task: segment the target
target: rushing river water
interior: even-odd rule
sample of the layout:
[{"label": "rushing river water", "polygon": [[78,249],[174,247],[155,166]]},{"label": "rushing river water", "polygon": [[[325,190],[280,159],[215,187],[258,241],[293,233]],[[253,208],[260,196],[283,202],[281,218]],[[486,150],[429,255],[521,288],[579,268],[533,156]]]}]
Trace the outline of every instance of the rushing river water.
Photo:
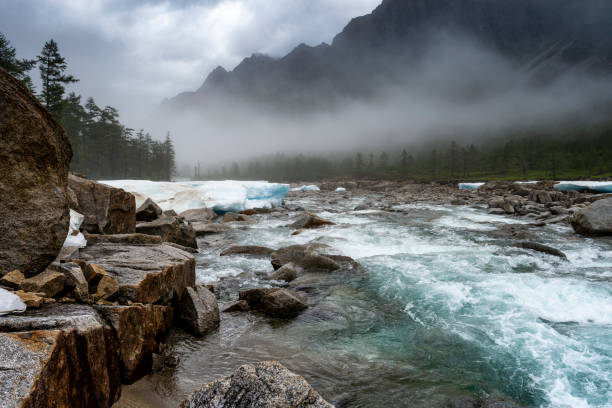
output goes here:
[{"label": "rushing river water", "polygon": [[612,240],[580,238],[565,226],[529,227],[533,240],[556,247],[567,255],[567,260],[510,246],[512,241],[494,232],[505,223],[525,223],[519,219],[488,215],[485,210],[461,206],[406,205],[395,207],[393,212],[375,210],[351,211],[364,197],[328,202],[311,193],[307,198],[287,200],[333,221],[338,225],[291,235],[292,229],[285,227],[299,213],[285,212],[262,216],[257,224],[205,239],[197,267],[198,282],[217,282],[221,303],[236,299],[238,289],[271,285],[261,277],[272,269],[268,259],[239,256],[219,257],[219,252],[227,246],[237,244],[277,247],[314,242],[328,244],[338,253],[356,258],[364,269],[363,273],[308,274],[298,282],[312,306],[293,321],[281,321],[251,314],[223,313],[219,332],[198,340],[177,331],[169,339],[172,351],[180,360],[178,367],[165,370],[144,380],[169,407],[174,405],[194,389],[217,377],[227,375],[242,363],[270,359],[279,360],[290,369],[304,376],[322,396],[339,407],[422,407],[443,406],[445,400],[466,395],[506,395],[523,404],[541,407],[612,407]]}]

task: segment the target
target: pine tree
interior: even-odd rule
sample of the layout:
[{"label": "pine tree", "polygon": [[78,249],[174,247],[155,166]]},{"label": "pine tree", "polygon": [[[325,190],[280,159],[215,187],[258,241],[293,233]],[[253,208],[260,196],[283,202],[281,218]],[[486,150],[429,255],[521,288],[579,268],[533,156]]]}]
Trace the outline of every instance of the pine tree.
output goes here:
[{"label": "pine tree", "polygon": [[10,42],[3,33],[0,33],[0,67],[4,68],[7,72],[24,83],[33,94],[35,90],[31,78],[27,73],[35,66],[37,60],[17,59],[16,56],[16,49],[11,46]]},{"label": "pine tree", "polygon": [[[175,154],[174,146],[170,136],[170,132],[167,132],[165,142],[164,140],[165,163],[166,173],[166,177],[168,181],[172,180],[176,173]],[[236,174],[239,174],[238,166],[236,163]]]},{"label": "pine tree", "polygon": [[60,55],[57,43],[52,39],[44,44],[40,55],[38,57],[39,68],[42,82],[42,91],[40,97],[43,104],[58,120],[61,116],[63,98],[65,91],[65,85],[79,81],[71,75],[64,74],[67,68],[65,58]]}]

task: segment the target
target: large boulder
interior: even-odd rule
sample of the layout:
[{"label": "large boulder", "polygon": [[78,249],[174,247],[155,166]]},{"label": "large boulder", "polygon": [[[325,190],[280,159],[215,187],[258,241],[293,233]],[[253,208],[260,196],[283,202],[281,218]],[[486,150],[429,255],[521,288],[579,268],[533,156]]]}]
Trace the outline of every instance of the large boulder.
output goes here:
[{"label": "large boulder", "polygon": [[191,224],[184,222],[181,217],[165,215],[158,219],[150,222],[139,223],[136,227],[136,232],[144,234],[161,236],[162,241],[175,243],[186,247],[197,248],[196,234]]},{"label": "large boulder", "polygon": [[265,361],[254,364],[249,364],[241,366],[229,377],[218,379],[208,384],[196,391],[181,404],[179,408],[240,408],[245,407],[264,408],[332,408],[331,404],[326,401],[312,388],[304,378],[292,372],[276,361]]},{"label": "large boulder", "polygon": [[216,297],[212,292],[205,287],[194,288],[190,287],[185,290],[179,302],[179,307],[180,317],[183,324],[190,332],[198,336],[202,336],[214,330],[219,327],[220,320],[219,309]]},{"label": "large boulder", "polygon": [[330,256],[318,253],[318,247],[311,245],[292,245],[294,246],[285,247],[278,249],[270,254],[272,264],[275,270],[276,270],[288,263],[292,263],[304,269],[317,270],[332,271],[340,269],[342,267],[340,263],[337,262]]},{"label": "large boulder", "polygon": [[239,299],[246,301],[251,309],[273,317],[288,318],[297,316],[299,313],[308,308],[306,303],[295,291],[279,288],[259,288],[255,289],[251,289],[239,292]]},{"label": "large boulder", "polygon": [[69,229],[68,170],[72,155],[70,143],[63,129],[20,82],[0,68],[0,255],[0,276],[18,268],[27,278],[41,272],[55,259],[63,244]]},{"label": "large boulder", "polygon": [[221,252],[220,256],[237,255],[245,255],[256,256],[269,257],[274,251],[273,249],[261,246],[252,246],[233,246],[228,248]]},{"label": "large boulder", "polygon": [[149,198],[147,198],[144,203],[139,206],[136,211],[136,221],[141,221],[148,222],[153,221],[157,219],[162,215],[163,211],[156,203]]},{"label": "large boulder", "polygon": [[612,198],[605,199],[599,200],[589,206],[575,213],[570,219],[570,223],[576,232],[583,235],[595,235],[597,236],[612,235]]},{"label": "large boulder", "polygon": [[294,223],[290,225],[291,228],[300,229],[304,229],[317,228],[328,225],[336,225],[332,222],[324,219],[314,214],[309,212],[305,212],[305,213],[297,219]]},{"label": "large boulder", "polygon": [[210,208],[200,208],[194,209],[187,210],[179,214],[187,221],[190,222],[202,222],[206,223],[210,221],[217,216],[214,211]]},{"label": "large boulder", "polygon": [[136,224],[136,207],[134,195],[123,190],[99,183],[71,174],[69,178],[69,184],[70,188],[75,194],[77,198],[78,207],[73,209],[83,215],[84,219],[80,229],[93,234],[119,234],[134,233]]}]

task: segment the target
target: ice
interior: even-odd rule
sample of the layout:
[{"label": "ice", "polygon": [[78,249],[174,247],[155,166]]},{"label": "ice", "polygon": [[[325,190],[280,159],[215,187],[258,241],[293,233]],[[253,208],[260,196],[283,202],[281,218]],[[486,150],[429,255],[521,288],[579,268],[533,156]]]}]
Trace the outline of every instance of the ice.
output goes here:
[{"label": "ice", "polygon": [[20,298],[14,294],[4,289],[0,288],[0,315],[12,312],[22,312],[26,310],[26,306]]},{"label": "ice", "polygon": [[320,189],[315,185],[306,185],[295,188],[292,188],[291,191],[320,191]]},{"label": "ice", "polygon": [[148,197],[154,201],[164,210],[174,210],[179,213],[191,209],[209,207],[219,214],[227,212],[236,212],[252,208],[272,207],[279,206],[289,190],[289,184],[269,183],[265,181],[196,181],[174,182],[156,182],[145,180],[113,180],[100,182],[114,187],[123,189],[136,195],[137,207]]},{"label": "ice", "polygon": [[70,223],[68,232],[67,237],[63,245],[65,247],[71,247],[86,248],[87,242],[84,236],[80,231],[80,227],[84,219],[83,215],[71,209],[70,210]]},{"label": "ice", "polygon": [[486,183],[482,182],[478,182],[480,183],[459,183],[458,187],[462,190],[472,190],[477,189]]},{"label": "ice", "polygon": [[553,187],[561,191],[584,190],[589,190],[594,192],[605,193],[612,193],[612,182],[580,181],[561,181]]},{"label": "ice", "polygon": [[339,192],[345,192],[346,190],[347,189],[343,187],[339,187],[334,191]]}]

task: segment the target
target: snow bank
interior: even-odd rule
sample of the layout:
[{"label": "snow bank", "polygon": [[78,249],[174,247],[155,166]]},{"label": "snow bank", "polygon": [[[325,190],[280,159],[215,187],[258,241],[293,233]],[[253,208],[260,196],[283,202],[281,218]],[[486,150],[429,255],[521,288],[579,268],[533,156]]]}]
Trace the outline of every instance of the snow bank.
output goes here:
[{"label": "snow bank", "polygon": [[482,182],[479,182],[481,183],[459,183],[458,187],[462,190],[472,190],[477,189],[486,183]]},{"label": "snow bank", "polygon": [[14,294],[4,289],[0,288],[0,315],[12,312],[22,312],[26,310],[26,306],[20,298]]},{"label": "snow bank", "polygon": [[73,247],[86,248],[87,242],[84,236],[80,231],[80,227],[84,219],[83,215],[71,209],[70,210],[70,223],[68,232],[67,237],[62,247]]},{"label": "snow bank", "polygon": [[144,180],[113,180],[100,182],[130,192],[136,195],[136,205],[140,206],[148,196],[164,210],[174,210],[179,213],[187,210],[206,207],[211,208],[217,213],[236,212],[246,209],[264,207],[268,208],[280,205],[282,200],[289,190],[289,184],[269,183],[265,181],[194,181],[172,182],[156,182]]},{"label": "snow bank", "polygon": [[612,193],[612,182],[581,181],[561,181],[553,187],[560,191],[583,190],[589,190],[594,192],[605,193]]},{"label": "snow bank", "polygon": [[306,185],[295,188],[292,188],[291,191],[320,191],[320,189],[315,185]]}]

